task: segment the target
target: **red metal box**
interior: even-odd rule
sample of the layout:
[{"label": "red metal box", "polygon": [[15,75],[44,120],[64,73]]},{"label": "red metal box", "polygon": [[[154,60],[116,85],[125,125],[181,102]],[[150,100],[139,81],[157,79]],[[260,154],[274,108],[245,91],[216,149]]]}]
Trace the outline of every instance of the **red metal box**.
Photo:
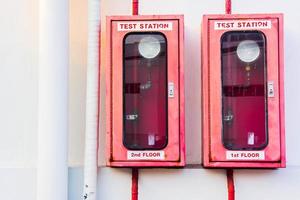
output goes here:
[{"label": "red metal box", "polygon": [[185,166],[185,158],[184,119],[184,93],[183,50],[183,16],[174,15],[166,16],[157,15],[149,16],[142,16],[115,16],[107,17],[106,38],[107,43],[106,50],[106,89],[107,135],[107,165],[117,167],[158,167]]},{"label": "red metal box", "polygon": [[202,119],[203,163],[204,167],[265,168],[274,168],[285,167],[285,146],[284,101],[283,46],[283,14],[248,14],[246,15],[207,15],[203,16],[202,37]]}]

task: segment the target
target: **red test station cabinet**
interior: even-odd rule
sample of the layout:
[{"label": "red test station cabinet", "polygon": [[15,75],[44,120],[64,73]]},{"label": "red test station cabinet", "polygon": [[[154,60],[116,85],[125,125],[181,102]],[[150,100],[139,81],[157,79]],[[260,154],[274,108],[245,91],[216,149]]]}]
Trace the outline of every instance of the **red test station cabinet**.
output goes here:
[{"label": "red test station cabinet", "polygon": [[106,95],[107,129],[107,165],[114,167],[179,167],[185,165],[184,115],[183,48],[183,16],[174,15],[166,16],[156,15],[146,16],[136,15],[134,16],[115,16],[107,17],[106,38],[107,44],[106,51]]},{"label": "red test station cabinet", "polygon": [[202,39],[202,118],[203,150],[203,166],[208,167],[231,168],[276,168],[285,167],[284,105],[283,64],[283,14],[249,14],[247,15],[207,15],[203,16]]}]

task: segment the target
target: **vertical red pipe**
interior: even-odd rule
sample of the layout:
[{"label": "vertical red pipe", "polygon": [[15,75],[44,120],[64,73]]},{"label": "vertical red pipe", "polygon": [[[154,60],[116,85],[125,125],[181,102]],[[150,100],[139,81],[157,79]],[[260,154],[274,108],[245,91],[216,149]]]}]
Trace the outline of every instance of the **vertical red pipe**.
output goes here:
[{"label": "vertical red pipe", "polygon": [[227,169],[226,173],[227,177],[227,182],[228,196],[228,200],[235,200],[235,188],[234,184],[233,169]]},{"label": "vertical red pipe", "polygon": [[[138,80],[137,75],[138,77],[138,62],[136,59],[133,64],[133,81],[137,81]],[[132,15],[138,15],[138,2],[139,4],[138,0],[132,0]],[[138,98],[136,95],[133,100],[133,104],[135,108],[137,108],[138,102]],[[134,137],[133,139],[136,143],[137,138],[136,134],[134,134]],[[134,130],[136,133],[136,126],[134,126]]]},{"label": "vertical red pipe", "polygon": [[138,168],[132,168],[132,186],[131,190],[132,196],[132,200],[138,200],[138,179],[139,175]]},{"label": "vertical red pipe", "polygon": [[[138,200],[138,177],[139,175],[138,168],[132,168],[132,186],[131,190],[132,196],[132,200]],[[132,15],[137,15],[139,14],[138,9],[138,2],[139,4],[138,0],[132,0]]]},{"label": "vertical red pipe", "polygon": [[132,0],[132,15],[138,15],[138,4],[139,4],[138,0]]},{"label": "vertical red pipe", "polygon": [[[233,169],[228,169],[226,170],[227,180],[228,197],[228,200],[235,200],[235,188],[234,184]],[[231,14],[232,10],[231,12],[231,0],[225,0],[225,14]]]},{"label": "vertical red pipe", "polygon": [[225,13],[227,14],[231,14],[231,0],[225,0]]}]

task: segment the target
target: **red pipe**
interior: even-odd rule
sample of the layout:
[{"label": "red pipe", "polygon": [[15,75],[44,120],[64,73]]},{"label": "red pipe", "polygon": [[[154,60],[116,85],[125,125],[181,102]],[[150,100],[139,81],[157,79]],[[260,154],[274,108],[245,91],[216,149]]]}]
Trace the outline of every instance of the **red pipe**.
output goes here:
[{"label": "red pipe", "polygon": [[138,11],[139,11],[138,7],[139,1],[137,0],[132,0],[132,15],[138,15],[139,14]]},{"label": "red pipe", "polygon": [[227,182],[228,196],[228,200],[235,200],[235,188],[234,184],[233,169],[227,169],[226,173],[227,177]]},{"label": "red pipe", "polygon": [[[138,200],[138,179],[139,175],[138,168],[132,168],[132,189],[131,187],[132,200]],[[136,15],[140,14],[137,12],[139,11],[138,8],[138,4],[139,4],[138,0],[132,0],[132,15]]]},{"label": "red pipe", "polygon": [[138,200],[138,179],[139,175],[138,168],[132,168],[132,186],[131,190],[132,196],[132,200]]},{"label": "red pipe", "polygon": [[[228,196],[228,200],[235,200],[235,189],[234,182],[233,169],[228,169],[226,170],[227,182]],[[225,0],[225,14],[231,14],[232,11],[231,0]]]},{"label": "red pipe", "polygon": [[231,14],[231,0],[225,0],[225,13],[227,14]]}]

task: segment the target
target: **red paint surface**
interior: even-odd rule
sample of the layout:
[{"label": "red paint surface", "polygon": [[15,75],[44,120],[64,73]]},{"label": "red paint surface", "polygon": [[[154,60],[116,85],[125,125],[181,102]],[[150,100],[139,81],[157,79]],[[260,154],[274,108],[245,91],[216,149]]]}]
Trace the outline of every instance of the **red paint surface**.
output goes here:
[{"label": "red paint surface", "polygon": [[226,172],[227,178],[227,182],[228,196],[228,200],[235,200],[235,187],[234,182],[233,169],[227,169]]},{"label": "red paint surface", "polygon": [[134,200],[138,200],[138,183],[139,175],[138,168],[132,168],[132,186],[131,190],[132,198],[130,199]]},{"label": "red paint surface", "polygon": [[[205,167],[226,168],[276,168],[285,167],[285,153],[284,108],[284,98],[283,94],[284,90],[283,83],[284,83],[283,70],[283,14],[235,14],[233,15],[206,15],[203,17],[202,40],[202,120],[203,164]],[[266,85],[260,83],[261,78],[257,78],[251,87],[245,88],[238,88],[239,83],[243,82],[242,69],[235,74],[240,78],[235,80],[236,85],[230,84],[222,86],[221,63],[221,38],[224,33],[230,31],[238,31],[233,29],[229,30],[218,30],[214,28],[215,23],[224,21],[233,20],[270,20],[271,27],[267,29],[252,29],[261,32],[266,36],[266,61],[267,77],[266,81],[273,81],[274,85],[275,97],[266,97],[267,119],[268,141],[266,148],[261,149],[265,154],[264,160],[227,160],[226,155],[227,149],[223,146],[222,139],[223,128],[222,121],[222,93],[226,99],[233,98],[248,101],[250,107],[259,108],[254,104],[259,104],[262,110],[263,105],[261,97],[262,93],[262,89]],[[237,111],[251,111],[238,103],[237,107],[241,107]],[[257,124],[262,121],[253,116],[252,124]],[[248,125],[244,125],[240,124],[241,127],[247,128]]]},{"label": "red paint surface", "polygon": [[[106,93],[107,139],[107,165],[115,167],[180,167],[185,165],[185,148],[184,125],[184,85],[183,36],[183,15],[148,15],[150,16],[137,15],[133,16],[113,16],[107,17],[106,42],[108,46],[106,49]],[[167,98],[167,103],[168,107],[167,114],[167,128],[168,141],[167,146],[158,151],[164,151],[165,156],[163,160],[142,160],[144,159],[134,160],[128,159],[127,154],[129,149],[124,146],[123,141],[124,119],[123,106],[125,102],[123,102],[123,96],[125,92],[132,93],[128,96],[140,95],[140,91],[139,85],[145,81],[137,82],[135,81],[123,86],[123,40],[126,35],[133,32],[133,30],[118,31],[118,23],[131,21],[135,22],[142,21],[150,22],[159,20],[165,22],[172,23],[172,30],[161,30],[159,32],[166,36],[167,44],[167,82],[174,82],[174,90],[175,96],[172,98]],[[132,70],[131,77],[137,76],[140,72],[136,70]],[[153,31],[143,30],[143,33],[153,33]],[[167,90],[160,85],[158,90]],[[153,117],[153,113],[152,109],[149,116]],[[142,106],[144,110],[152,107],[146,108],[146,106]],[[154,75],[157,69],[153,69]]]},{"label": "red paint surface", "polygon": [[231,14],[231,0],[225,0],[225,13],[227,14]]},{"label": "red paint surface", "polygon": [[132,15],[138,15],[139,13],[138,4],[139,6],[139,1],[137,0],[132,0]]}]

